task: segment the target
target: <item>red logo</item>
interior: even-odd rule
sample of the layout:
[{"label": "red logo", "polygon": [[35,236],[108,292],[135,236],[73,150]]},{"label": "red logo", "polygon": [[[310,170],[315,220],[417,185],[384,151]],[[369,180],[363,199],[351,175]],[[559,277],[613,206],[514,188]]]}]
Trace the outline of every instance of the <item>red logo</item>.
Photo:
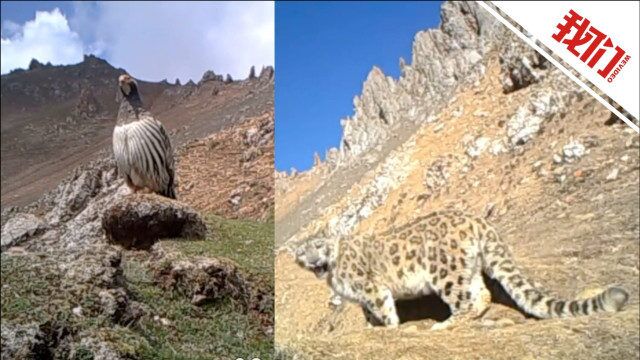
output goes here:
[{"label": "red logo", "polygon": [[[581,16],[573,10],[570,10],[568,15],[564,16],[565,24],[560,23],[556,26],[559,31],[552,36],[553,39],[567,45],[568,50],[591,68],[593,68],[607,52],[609,60],[605,66],[596,72],[609,82],[612,82],[629,60],[630,56],[619,46],[615,46],[611,38],[595,27],[590,25],[590,20]],[[575,49],[582,46],[582,50]],[[568,36],[575,30],[572,36]],[[588,45],[585,50],[584,45]]]}]

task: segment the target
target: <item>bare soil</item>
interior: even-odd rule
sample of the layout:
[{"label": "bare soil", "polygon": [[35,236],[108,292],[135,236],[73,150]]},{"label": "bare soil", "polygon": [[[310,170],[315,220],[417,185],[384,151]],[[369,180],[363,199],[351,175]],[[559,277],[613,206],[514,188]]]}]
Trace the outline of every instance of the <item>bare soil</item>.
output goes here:
[{"label": "bare soil", "polygon": [[202,212],[212,213],[228,218],[242,218],[258,220],[266,220],[273,216],[274,196],[273,168],[274,158],[273,136],[274,124],[273,110],[270,110],[259,116],[250,118],[239,124],[220,131],[208,137],[191,142],[179,152],[178,173],[180,174],[178,190],[180,199],[187,202]]}]

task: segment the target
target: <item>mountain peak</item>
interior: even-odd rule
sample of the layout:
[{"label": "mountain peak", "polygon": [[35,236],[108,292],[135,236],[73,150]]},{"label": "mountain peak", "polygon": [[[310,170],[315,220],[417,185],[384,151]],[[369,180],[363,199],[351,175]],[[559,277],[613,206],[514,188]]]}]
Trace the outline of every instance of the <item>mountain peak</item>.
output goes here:
[{"label": "mountain peak", "polygon": [[110,67],[112,67],[106,60],[98,57],[92,54],[85,54],[83,58],[83,64],[87,64],[95,66],[98,65],[106,65]]},{"label": "mountain peak", "polygon": [[32,57],[31,63],[30,61],[28,69],[30,70],[34,70],[40,68],[44,66],[44,64],[40,63],[37,59],[33,58]]}]

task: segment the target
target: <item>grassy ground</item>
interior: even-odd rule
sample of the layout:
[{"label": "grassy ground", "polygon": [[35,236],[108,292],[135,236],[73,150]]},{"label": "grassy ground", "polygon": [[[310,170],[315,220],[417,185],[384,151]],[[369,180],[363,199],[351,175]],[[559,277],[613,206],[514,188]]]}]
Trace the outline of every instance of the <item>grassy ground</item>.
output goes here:
[{"label": "grassy ground", "polygon": [[227,220],[215,215],[207,215],[206,221],[209,232],[208,238],[204,241],[191,241],[173,240],[161,241],[163,247],[172,250],[177,250],[187,257],[200,256],[226,257],[234,261],[249,272],[273,279],[273,222],[264,223],[247,220]]},{"label": "grassy ground", "polygon": [[[219,302],[202,306],[193,306],[187,297],[171,292],[167,292],[154,285],[150,273],[138,263],[130,262],[125,268],[125,275],[134,298],[148,306],[152,316],[144,317],[136,326],[136,331],[144,337],[150,345],[141,354],[143,359],[203,359],[244,357],[267,359],[271,357],[272,347],[272,338],[262,334],[258,321],[244,311],[242,307],[228,298]],[[154,318],[155,314],[161,318],[169,321],[168,325],[163,324]]]},{"label": "grassy ground", "polygon": [[[136,324],[126,327],[115,325],[100,313],[98,288],[90,284],[71,285],[63,280],[65,274],[55,256],[40,257],[32,256],[27,257],[2,255],[2,321],[17,324],[31,323],[62,328],[71,336],[81,338],[85,333],[109,343],[122,355],[132,359],[269,359],[273,358],[273,333],[265,334],[259,318],[231,299],[227,298],[200,306],[191,305],[190,299],[176,292],[164,290],[155,284],[153,274],[146,263],[149,257],[143,253],[125,253],[122,265],[125,285],[130,299],[142,303],[146,313]],[[207,216],[209,234],[205,240],[189,241],[179,239],[162,241],[161,246],[179,252],[187,258],[198,256],[226,257],[236,262],[246,274],[273,292],[273,222],[261,223],[251,221],[227,220],[214,216]],[[91,351],[74,342],[74,359],[93,359]],[[71,310],[80,304],[84,312],[82,317],[74,316]],[[272,305],[267,311],[273,317]]]},{"label": "grassy ground", "polygon": [[[138,324],[139,330],[150,343],[150,350],[144,353],[144,358],[154,359],[163,358],[172,359],[251,358],[272,359],[273,347],[273,336],[262,333],[259,321],[255,316],[246,313],[240,304],[235,303],[230,299],[203,306],[193,306],[188,299],[181,295],[173,293],[167,293],[153,284],[151,275],[136,262],[130,262],[125,268],[125,275],[130,285],[130,289],[140,301],[148,305],[153,313],[169,320],[171,325],[167,327],[150,318],[146,318]],[[162,246],[169,251],[177,251],[187,258],[198,256],[225,257],[237,262],[241,268],[273,289],[273,224],[242,220],[228,220],[210,214],[206,219],[209,232],[208,237],[202,241],[166,240],[161,242]]]}]

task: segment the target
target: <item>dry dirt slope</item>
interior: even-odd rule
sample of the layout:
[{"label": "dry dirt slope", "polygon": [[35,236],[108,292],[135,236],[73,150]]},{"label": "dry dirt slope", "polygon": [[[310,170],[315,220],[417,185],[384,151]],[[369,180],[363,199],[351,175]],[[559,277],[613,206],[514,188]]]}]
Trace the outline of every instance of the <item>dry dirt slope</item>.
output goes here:
[{"label": "dry dirt slope", "polygon": [[[609,113],[596,101],[586,97],[577,100],[563,116],[559,114],[546,121],[535,138],[511,151],[494,155],[486,148],[477,158],[465,154],[477,137],[495,139],[505,132],[505,122],[531,95],[538,84],[503,95],[494,61],[481,82],[461,92],[439,115],[436,123],[422,126],[400,149],[405,156],[396,171],[406,172],[406,177],[369,216],[356,225],[354,233],[376,231],[437,208],[450,207],[488,216],[511,246],[516,258],[530,276],[556,294],[564,297],[587,296],[611,284],[619,284],[631,294],[630,303],[621,313],[571,319],[538,321],[527,317],[507,306],[495,303],[483,320],[450,331],[432,332],[428,330],[434,320],[446,317],[441,303],[431,298],[399,304],[403,324],[397,330],[365,329],[362,312],[351,304],[335,312],[327,305],[329,290],[325,284],[297,266],[287,251],[280,252],[276,260],[276,343],[283,357],[364,359],[381,358],[425,359],[434,358],[481,359],[632,359],[639,357],[639,262],[640,212],[638,135],[625,125],[605,126]],[[283,200],[295,203],[291,196],[322,198],[324,174],[303,174],[292,182]],[[339,191],[342,195],[314,221],[318,228],[345,209],[350,200],[372,180],[367,174],[353,185]],[[583,157],[563,159],[563,146],[578,142],[586,148]],[[283,210],[275,216],[282,223],[293,217]],[[498,288],[493,291],[499,301],[500,292]],[[311,232],[302,228],[300,235]]]},{"label": "dry dirt slope", "polygon": [[[94,56],[85,56],[83,63],[65,66],[37,65],[28,70],[18,70],[2,76],[2,129],[1,144],[2,192],[1,207],[23,206],[37,199],[44,193],[54,188],[72,169],[97,157],[102,152],[111,152],[111,136],[119,103],[117,99],[117,78],[126,69],[116,69],[105,61]],[[259,75],[242,80],[224,81],[222,77],[208,70],[198,84],[173,85],[165,81],[155,83],[139,80],[140,90],[144,103],[171,133],[174,146],[202,137],[250,117],[262,115],[265,106],[273,108],[273,67],[264,67]]]}]

